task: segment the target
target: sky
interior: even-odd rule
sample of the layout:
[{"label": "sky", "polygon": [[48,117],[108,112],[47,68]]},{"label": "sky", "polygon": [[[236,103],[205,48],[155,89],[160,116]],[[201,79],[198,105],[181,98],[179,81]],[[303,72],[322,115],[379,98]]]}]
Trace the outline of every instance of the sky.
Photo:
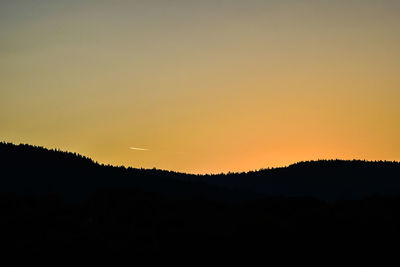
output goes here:
[{"label": "sky", "polygon": [[245,171],[285,165],[304,160],[333,159],[400,160],[400,0],[348,0],[344,1],[288,0],[273,1],[231,0],[94,1],[84,0],[0,0],[0,141],[24,143],[77,152],[102,163],[143,168],[156,168],[193,173],[211,173]]}]

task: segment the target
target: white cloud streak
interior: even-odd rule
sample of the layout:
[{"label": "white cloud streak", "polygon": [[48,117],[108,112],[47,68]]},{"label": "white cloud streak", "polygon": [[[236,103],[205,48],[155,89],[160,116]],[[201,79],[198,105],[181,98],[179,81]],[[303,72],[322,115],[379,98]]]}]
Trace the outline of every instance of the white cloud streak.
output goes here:
[{"label": "white cloud streak", "polygon": [[134,147],[130,147],[128,148],[132,150],[143,151],[151,151],[149,149],[141,148]]}]

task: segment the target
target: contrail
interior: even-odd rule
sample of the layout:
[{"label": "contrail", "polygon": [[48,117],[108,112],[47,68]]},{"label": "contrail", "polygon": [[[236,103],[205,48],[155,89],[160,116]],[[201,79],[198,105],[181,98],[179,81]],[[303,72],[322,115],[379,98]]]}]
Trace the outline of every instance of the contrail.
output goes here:
[{"label": "contrail", "polygon": [[146,151],[151,151],[148,149],[142,148],[131,147],[129,148],[133,150]]}]

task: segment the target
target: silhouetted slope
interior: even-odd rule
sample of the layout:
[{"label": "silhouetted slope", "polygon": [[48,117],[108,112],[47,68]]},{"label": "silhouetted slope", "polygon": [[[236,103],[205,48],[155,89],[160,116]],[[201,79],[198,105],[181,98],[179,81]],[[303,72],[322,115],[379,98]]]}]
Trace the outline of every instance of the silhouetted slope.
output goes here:
[{"label": "silhouetted slope", "polygon": [[194,181],[200,181],[215,185],[266,195],[305,196],[311,196],[327,200],[332,200],[352,198],[361,198],[367,195],[379,194],[384,195],[396,196],[400,195],[400,162],[395,162],[379,161],[375,162],[355,160],[351,161],[337,160],[320,160],[322,161],[301,162],[284,168],[266,169],[254,172],[198,177],[188,177]]},{"label": "silhouetted slope", "polygon": [[117,188],[134,189],[150,192],[157,192],[169,196],[180,197],[198,197],[214,199],[234,199],[234,193],[219,187],[196,182],[181,178],[189,175],[166,171],[139,169],[101,165],[94,162],[90,159],[76,154],[27,145],[17,145],[0,143],[0,166],[2,179],[0,181],[0,192],[13,192],[25,195],[34,195],[51,193],[61,195],[65,200],[75,201],[86,200],[90,198],[96,190]]},{"label": "silhouetted slope", "polygon": [[[83,265],[79,256],[90,257],[89,264],[105,265],[107,257],[112,260],[107,265],[113,265],[124,256],[131,262],[137,262],[137,255],[166,255],[176,258],[193,255],[189,262],[214,255],[225,256],[224,261],[233,261],[236,257],[244,256],[251,259],[257,254],[267,263],[277,263],[282,266],[305,263],[321,266],[367,266],[373,264],[378,267],[393,259],[398,262],[398,241],[400,237],[400,197],[372,196],[366,198],[334,201],[326,201],[312,197],[298,197],[302,195],[312,195],[337,199],[376,193],[399,195],[399,163],[388,162],[336,161],[303,162],[288,167],[240,174],[198,176],[155,170],[146,170],[99,165],[82,156],[25,145],[16,145],[0,143],[0,244],[2,255],[11,256],[14,266],[32,264],[31,254],[52,264]],[[234,202],[219,201],[236,199],[248,201]],[[57,257],[56,261],[49,260],[52,255]],[[386,256],[374,258],[379,253]]]},{"label": "silhouetted slope", "polygon": [[56,193],[67,199],[87,199],[99,188],[134,188],[150,192],[156,192],[171,196],[184,197],[199,197],[224,200],[256,198],[262,196],[309,196],[329,200],[360,198],[369,195],[378,194],[392,196],[400,196],[400,162],[377,162],[330,160],[298,163],[285,168],[266,169],[254,172],[229,174],[209,175],[193,175],[157,170],[138,169],[100,165],[85,157],[75,154],[26,145],[17,145],[0,143],[0,162],[2,177],[0,182],[2,192],[17,192],[23,194],[33,194]]}]

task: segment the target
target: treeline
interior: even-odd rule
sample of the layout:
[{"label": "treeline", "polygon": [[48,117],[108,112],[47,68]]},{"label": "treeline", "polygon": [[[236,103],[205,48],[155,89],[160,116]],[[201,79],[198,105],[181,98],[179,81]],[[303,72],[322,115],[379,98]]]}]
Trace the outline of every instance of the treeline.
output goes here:
[{"label": "treeline", "polygon": [[0,165],[4,179],[0,179],[0,186],[3,192],[14,192],[28,194],[57,193],[67,200],[76,201],[87,200],[97,188],[136,188],[150,192],[157,192],[168,196],[177,197],[196,196],[214,200],[235,201],[249,200],[267,196],[287,196],[291,197],[306,196],[332,201],[343,199],[361,199],[366,196],[377,194],[395,197],[400,195],[400,162],[378,161],[371,162],[356,160],[351,161],[337,160],[326,160],[306,162],[302,162],[283,168],[264,169],[245,173],[238,173],[211,175],[194,175],[154,169],[141,169],[100,165],[88,158],[77,154],[27,145],[15,145],[8,143],[0,143]]},{"label": "treeline", "polygon": [[[98,164],[91,159],[76,154],[26,145],[0,144],[0,244],[4,255],[38,255],[44,256],[61,254],[89,256],[92,260],[87,264],[104,263],[103,258],[109,255],[112,259],[111,265],[123,255],[135,256],[152,255],[196,255],[202,259],[211,255],[226,256],[228,260],[241,255],[262,255],[270,264],[275,260],[282,265],[287,262],[298,263],[301,258],[326,266],[371,264],[379,251],[387,254],[374,265],[380,265],[392,255],[396,255],[400,233],[400,163],[381,161],[375,162],[331,160],[298,163],[285,168],[266,169],[255,172],[213,175],[193,175],[166,171],[107,166]],[[15,262],[29,260],[29,257],[14,257]],[[342,261],[346,255],[355,261]],[[318,262],[321,257],[325,260]]]}]

